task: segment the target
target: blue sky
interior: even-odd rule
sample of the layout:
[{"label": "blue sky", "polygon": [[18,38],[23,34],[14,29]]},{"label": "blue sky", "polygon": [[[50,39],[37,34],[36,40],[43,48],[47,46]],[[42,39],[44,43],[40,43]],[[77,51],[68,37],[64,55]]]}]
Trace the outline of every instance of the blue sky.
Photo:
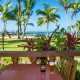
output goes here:
[{"label": "blue sky", "polygon": [[[55,7],[59,8],[59,11],[55,13],[59,15],[60,15],[60,20],[59,18],[58,24],[62,25],[60,27],[60,28],[64,27],[67,31],[67,26],[69,26],[68,22],[67,21],[63,7],[56,1],[58,0],[39,0],[41,1],[37,0],[37,2],[34,8],[33,9],[33,14],[30,18],[32,19],[28,22],[30,22],[34,24],[34,27],[31,26],[27,26],[26,31],[26,32],[31,31],[47,31],[47,25],[45,24],[43,24],[41,28],[39,26],[38,28],[37,21],[39,16],[36,14],[36,10],[39,9],[43,10],[43,5],[41,4],[45,3],[49,3],[51,7]],[[6,27],[8,32],[15,31],[13,32],[17,31],[17,29],[16,22],[14,21],[9,21],[8,19]],[[77,23],[76,22],[75,16],[72,21],[71,18],[72,12],[68,12],[68,17],[69,19],[71,24]],[[54,31],[56,27],[57,26],[53,23],[49,23],[49,31]],[[3,23],[1,19],[0,20],[0,32],[2,32],[3,28]],[[12,0],[12,4],[13,2],[12,6],[14,7],[16,5],[17,1],[18,0]],[[77,14],[77,18],[79,21],[80,17],[80,13]],[[74,0],[69,0],[72,1],[76,1]],[[1,3],[3,3],[3,0],[2,1]],[[23,5],[22,1],[21,4]],[[23,25],[22,28],[23,30]],[[77,0],[79,1],[80,1],[80,0]]]}]

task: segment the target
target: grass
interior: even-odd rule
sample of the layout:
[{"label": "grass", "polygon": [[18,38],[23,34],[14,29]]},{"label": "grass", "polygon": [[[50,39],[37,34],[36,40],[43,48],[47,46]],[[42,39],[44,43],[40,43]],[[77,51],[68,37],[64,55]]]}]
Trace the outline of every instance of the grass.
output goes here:
[{"label": "grass", "polygon": [[[23,51],[23,47],[18,47],[18,45],[25,44],[26,44],[26,39],[19,39],[21,40],[15,39],[5,39],[4,42],[5,40],[4,45],[4,49],[8,51]],[[0,51],[2,51],[2,40],[0,38]],[[25,50],[24,49],[24,51],[25,51]]]}]

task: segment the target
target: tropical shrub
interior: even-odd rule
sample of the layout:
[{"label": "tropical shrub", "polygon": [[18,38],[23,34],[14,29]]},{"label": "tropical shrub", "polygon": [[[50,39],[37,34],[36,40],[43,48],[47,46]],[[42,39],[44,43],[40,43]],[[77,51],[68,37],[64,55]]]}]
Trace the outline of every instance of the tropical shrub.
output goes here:
[{"label": "tropical shrub", "polygon": [[75,46],[78,44],[80,44],[80,42],[78,42],[80,39],[80,38],[76,38],[75,36],[75,32],[74,34],[70,33],[66,33],[65,35],[67,36],[66,43],[67,41],[66,46],[67,48],[68,46],[68,50],[76,50]]},{"label": "tropical shrub", "polygon": [[51,47],[50,42],[52,37],[54,33],[54,31],[48,38],[44,35],[39,35],[35,36],[37,37],[36,42],[36,46],[35,44],[37,51],[42,51],[55,50],[55,48]]},{"label": "tropical shrub", "polygon": [[35,44],[33,40],[31,39],[33,38],[29,39],[26,37],[26,40],[27,44],[25,45],[26,44],[18,45],[18,47],[24,47],[24,49],[27,48],[27,51],[32,51],[36,48],[34,48]]},{"label": "tropical shrub", "polygon": [[63,35],[66,33],[66,30],[63,28],[59,30],[59,28],[58,26],[56,30],[55,28],[55,34],[53,39],[56,40],[56,44],[55,42],[56,46],[56,51],[60,51],[67,50],[67,49],[66,45],[65,47],[66,41],[65,39],[67,38]]}]

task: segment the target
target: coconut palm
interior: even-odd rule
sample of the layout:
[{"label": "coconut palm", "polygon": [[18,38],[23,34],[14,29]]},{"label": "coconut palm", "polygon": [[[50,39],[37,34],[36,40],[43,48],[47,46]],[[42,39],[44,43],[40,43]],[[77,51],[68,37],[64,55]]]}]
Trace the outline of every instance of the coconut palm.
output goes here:
[{"label": "coconut palm", "polygon": [[19,30],[20,18],[20,1],[22,0],[17,0],[18,2],[18,31],[17,36],[18,34],[18,39],[20,39]]},{"label": "coconut palm", "polygon": [[73,12],[72,17],[71,15],[72,20],[75,15],[75,17],[77,22],[77,18],[76,15],[79,11],[78,6],[79,6],[79,2],[77,0],[75,1],[74,1],[70,9],[69,10]]},{"label": "coconut palm", "polygon": [[6,30],[6,24],[7,20],[14,20],[15,16],[12,12],[13,11],[11,11],[8,9],[13,7],[11,6],[12,4],[13,3],[9,2],[6,4],[0,5],[0,11],[1,13],[0,18],[3,20],[4,24],[2,35],[3,35],[2,37],[3,47],[3,51],[4,49],[4,33]]},{"label": "coconut palm", "polygon": [[32,15],[33,11],[32,9],[34,8],[36,1],[37,0],[24,0],[24,5],[25,9],[24,10],[26,16],[27,14],[27,20],[25,29],[25,31],[30,17]]},{"label": "coconut palm", "polygon": [[[25,0],[17,0],[18,2],[18,28],[17,35],[19,40],[20,38],[19,32],[20,20],[20,2]],[[9,0],[5,0],[7,1]],[[12,0],[10,0],[10,1],[11,1]]]},{"label": "coconut palm", "polygon": [[[21,23],[24,27],[24,30],[22,38],[24,38],[25,34],[26,26],[27,18],[25,18],[25,14],[23,12],[21,18]],[[34,25],[33,23],[27,23],[27,25],[35,26]]]},{"label": "coconut palm", "polygon": [[[69,10],[73,12],[71,17],[73,20],[74,15],[76,19],[77,24],[78,23],[76,15],[79,11],[79,4],[80,4],[77,0],[75,1],[74,1],[70,9]],[[76,32],[77,37],[78,35],[78,28],[76,24],[75,27],[77,29]]]},{"label": "coconut palm", "polygon": [[48,35],[48,30],[49,22],[53,22],[56,23],[58,18],[60,18],[60,16],[54,13],[59,10],[58,8],[54,7],[50,8],[50,5],[48,4],[43,3],[45,4],[43,4],[44,10],[40,10],[40,9],[36,11],[37,13],[37,15],[42,15],[42,16],[38,18],[38,26],[42,26],[43,23],[47,23],[47,37]]},{"label": "coconut palm", "polygon": [[70,26],[72,31],[73,31],[73,29],[68,18],[67,13],[71,7],[73,3],[71,3],[73,2],[69,3],[69,0],[56,0],[63,6],[66,16],[67,20]]},{"label": "coconut palm", "polygon": [[[18,17],[22,18],[21,17],[21,15],[22,14],[18,15],[18,5],[17,3],[13,11],[11,11],[15,14],[16,18],[14,20],[16,21],[16,25],[20,28],[21,28],[21,22],[19,18]],[[21,11],[22,5],[20,5],[19,8],[19,13],[21,13]],[[18,40],[20,38],[19,34],[18,36]],[[19,29],[18,28],[18,30],[19,30]]]},{"label": "coconut palm", "polygon": [[80,33],[80,21],[78,19],[75,26],[76,30],[77,28],[76,33],[77,38],[78,37],[78,33]]}]

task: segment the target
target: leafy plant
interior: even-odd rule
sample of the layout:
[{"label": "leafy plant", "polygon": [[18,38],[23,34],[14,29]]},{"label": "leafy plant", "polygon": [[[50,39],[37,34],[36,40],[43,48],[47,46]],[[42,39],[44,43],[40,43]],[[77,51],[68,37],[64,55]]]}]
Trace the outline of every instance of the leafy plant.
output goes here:
[{"label": "leafy plant", "polygon": [[54,40],[57,40],[55,44],[56,44],[56,49],[57,51],[61,51],[67,49],[67,47],[65,47],[66,41],[65,39],[67,38],[63,35],[66,33],[66,30],[63,28],[59,30],[59,28],[58,28],[56,29],[55,30]]},{"label": "leafy plant", "polygon": [[37,51],[43,51],[47,50],[45,51],[51,50],[55,50],[55,48],[51,47],[50,42],[52,37],[54,33],[54,32],[51,34],[52,35],[47,38],[45,35],[37,35],[36,38],[37,36],[36,43],[36,47]]},{"label": "leafy plant", "polygon": [[66,46],[67,48],[68,46],[68,50],[76,50],[75,46],[78,44],[80,44],[80,42],[78,42],[80,39],[80,38],[76,38],[75,36],[75,32],[74,34],[70,33],[66,33],[65,35],[67,36],[66,43],[67,41]]},{"label": "leafy plant", "polygon": [[33,38],[29,39],[26,37],[26,40],[27,44],[25,45],[26,44],[18,45],[18,47],[24,47],[24,49],[27,48],[27,51],[32,51],[36,48],[34,48],[35,45],[33,40],[31,39]]}]

